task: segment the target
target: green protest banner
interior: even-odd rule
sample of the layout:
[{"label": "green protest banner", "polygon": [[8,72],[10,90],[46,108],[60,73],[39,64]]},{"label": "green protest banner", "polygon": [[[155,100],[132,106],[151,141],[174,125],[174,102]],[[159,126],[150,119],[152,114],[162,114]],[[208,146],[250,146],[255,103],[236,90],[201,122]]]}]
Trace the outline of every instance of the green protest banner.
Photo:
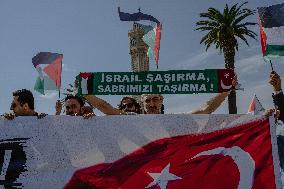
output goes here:
[{"label": "green protest banner", "polygon": [[137,72],[105,72],[81,73],[75,78],[78,82],[78,94],[81,95],[91,94],[96,95],[129,95],[152,94],[183,94],[206,93],[218,93],[228,91],[232,88],[232,81],[235,73],[231,70],[225,69],[207,69],[205,70],[181,70],[159,71]]}]

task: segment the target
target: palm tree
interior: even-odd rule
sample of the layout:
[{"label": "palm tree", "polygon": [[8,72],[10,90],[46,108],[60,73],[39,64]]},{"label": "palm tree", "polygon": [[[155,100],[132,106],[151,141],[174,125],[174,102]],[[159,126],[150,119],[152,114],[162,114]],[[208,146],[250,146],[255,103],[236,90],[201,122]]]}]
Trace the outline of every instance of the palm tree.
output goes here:
[{"label": "palm tree", "polygon": [[[206,46],[206,52],[212,44],[215,45],[215,48],[220,50],[220,53],[224,53],[225,68],[234,70],[235,66],[234,67],[235,57],[235,52],[238,51],[238,43],[237,39],[242,39],[249,47],[249,44],[246,38],[247,36],[256,39],[256,33],[248,29],[248,26],[254,25],[257,23],[248,22],[244,22],[244,19],[254,14],[256,12],[246,8],[242,7],[249,2],[245,2],[240,5],[238,3],[229,8],[227,3],[222,13],[218,10],[214,8],[209,8],[206,13],[200,13],[200,17],[205,18],[205,20],[198,21],[196,24],[198,26],[196,30],[205,31],[209,32],[201,39],[200,44],[204,43]],[[228,98],[229,112],[231,114],[237,114],[236,97],[236,93],[233,89],[230,94]]]}]

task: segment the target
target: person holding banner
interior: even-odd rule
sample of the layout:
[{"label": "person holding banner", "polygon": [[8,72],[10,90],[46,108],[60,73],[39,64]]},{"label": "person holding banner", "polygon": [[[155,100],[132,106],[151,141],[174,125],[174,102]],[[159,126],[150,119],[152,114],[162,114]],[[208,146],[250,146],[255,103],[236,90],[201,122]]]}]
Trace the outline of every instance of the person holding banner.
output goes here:
[{"label": "person holding banner", "polygon": [[141,108],[139,104],[134,98],[127,96],[122,98],[119,105],[118,104],[118,108],[113,107],[112,105],[100,98],[94,95],[84,95],[84,99],[85,97],[87,101],[95,107],[102,112],[107,115],[131,115],[140,114],[141,112]]},{"label": "person holding banner", "polygon": [[34,104],[34,98],[32,92],[26,89],[23,89],[13,92],[13,100],[11,104],[10,110],[14,111],[12,112],[14,113],[5,113],[4,116],[6,119],[11,120],[18,116],[37,116],[39,119],[44,117],[48,114],[42,113],[40,114],[35,111]]},{"label": "person holding banner", "polygon": [[269,83],[272,85],[274,93],[272,95],[273,101],[276,108],[276,109],[280,111],[280,115],[279,118],[283,123],[284,121],[284,97],[281,85],[281,79],[279,75],[274,71],[272,71],[269,77]]},{"label": "person holding banner", "polygon": [[[163,96],[159,94],[143,94],[141,100],[143,104],[143,113],[146,114],[160,114],[163,112],[161,112],[163,104]],[[210,114],[214,112],[222,103],[230,93],[231,92],[224,92],[218,94],[207,102],[207,103],[198,109],[191,112],[189,113],[194,114]],[[235,87],[238,85],[237,77],[235,75],[235,77],[232,82],[232,86]]]},{"label": "person holding banner", "polygon": [[[145,94],[144,96],[143,94],[141,100],[143,104],[143,110],[144,114],[159,114],[163,113],[161,112],[163,104],[163,96],[158,94]],[[189,112],[192,114],[210,114],[212,113],[219,107],[229,94],[229,92],[225,92],[218,94],[207,102],[205,102],[207,103],[196,110]]]},{"label": "person holding banner", "polygon": [[[92,107],[86,106],[84,106],[85,102],[84,101],[81,97],[70,95],[66,97],[64,101],[65,101],[65,108],[66,115],[75,116],[82,116],[85,118],[89,118],[95,116],[95,114],[92,109]],[[59,101],[57,101],[55,107],[56,111],[55,115],[59,115],[61,114],[62,106],[61,102]]]},{"label": "person holding banner", "polygon": [[143,105],[143,113],[146,114],[162,114],[163,99],[164,99],[162,95],[158,94],[145,94],[141,96],[141,101]]},{"label": "person holding banner", "polygon": [[[208,91],[218,94],[199,109],[191,112],[194,114],[210,114],[216,110],[226,98],[229,94],[230,89],[234,91],[237,84],[237,80],[235,74],[230,70],[222,69],[224,70],[204,70],[196,72],[188,71],[185,73],[181,73],[177,72],[169,74],[168,72],[150,72],[145,75],[130,75],[126,73],[80,73],[76,78],[75,85],[75,90],[79,95],[83,95],[92,105],[107,115],[122,115],[129,111],[122,110],[118,108],[115,108],[108,103],[94,95],[139,95],[143,94],[141,99],[142,105],[142,112],[145,114],[162,114],[163,104],[163,97],[161,94],[185,94],[209,92]],[[191,85],[185,83],[181,86],[176,86],[176,84],[169,84],[170,80],[166,80],[171,76],[171,81],[175,82],[179,81],[186,82],[190,82]],[[170,91],[176,89],[173,87],[178,87],[181,91],[178,93]],[[128,88],[121,84],[126,82],[130,83]],[[165,86],[165,90],[162,90],[161,86]],[[202,84],[194,82],[206,82]],[[145,90],[148,86],[149,91]],[[210,83],[210,88],[207,88]]]},{"label": "person holding banner", "polygon": [[140,114],[141,112],[141,108],[139,104],[134,98],[128,96],[124,96],[126,97],[123,97],[118,106],[118,109],[121,111],[125,112],[127,114],[132,114],[130,113],[136,114]]},{"label": "person holding banner", "polygon": [[[162,113],[163,101],[163,96],[159,94],[146,94],[142,95],[141,100],[143,107],[143,114],[160,114]],[[84,97],[95,107],[107,115],[125,115],[129,114],[130,110],[128,109],[121,109],[115,108],[107,102],[94,95],[85,95]],[[229,94],[229,92],[224,92],[218,94],[210,100],[204,105],[200,108],[191,112],[193,114],[210,114],[216,110],[219,107]],[[232,84],[235,87],[237,84],[237,80],[234,80]],[[122,100],[121,103],[127,103]],[[127,106],[124,107],[128,107],[128,104]]]}]

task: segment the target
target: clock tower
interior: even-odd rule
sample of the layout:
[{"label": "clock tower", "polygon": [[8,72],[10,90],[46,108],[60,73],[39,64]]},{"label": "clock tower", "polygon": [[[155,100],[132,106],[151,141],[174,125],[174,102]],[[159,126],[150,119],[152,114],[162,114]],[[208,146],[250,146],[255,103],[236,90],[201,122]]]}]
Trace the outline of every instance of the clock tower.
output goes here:
[{"label": "clock tower", "polygon": [[128,34],[130,47],[131,63],[131,68],[133,72],[148,71],[149,71],[149,59],[147,55],[148,47],[148,45],[143,41],[143,37],[144,33],[142,27],[141,29],[140,25],[134,22],[132,30],[130,30]]}]

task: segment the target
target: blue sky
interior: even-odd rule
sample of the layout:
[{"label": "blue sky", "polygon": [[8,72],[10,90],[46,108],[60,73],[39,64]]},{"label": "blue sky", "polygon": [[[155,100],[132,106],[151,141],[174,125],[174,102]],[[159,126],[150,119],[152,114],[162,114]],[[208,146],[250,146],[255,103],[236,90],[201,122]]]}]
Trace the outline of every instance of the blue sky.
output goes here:
[{"label": "blue sky", "polygon": [[[160,55],[159,70],[223,68],[224,64],[223,55],[213,48],[206,52],[204,46],[198,43],[204,34],[194,30],[196,21],[199,20],[199,13],[205,11],[210,7],[222,9],[226,3],[233,4],[240,1],[231,1],[218,0],[212,1],[172,0],[62,0],[0,0],[0,50],[1,60],[0,89],[0,113],[8,112],[12,98],[12,91],[24,88],[30,89],[34,92],[37,111],[54,114],[55,101],[58,99],[56,91],[43,96],[32,90],[38,74],[31,63],[32,56],[41,51],[46,51],[62,53],[64,57],[63,62],[62,85],[63,89],[74,80],[75,75],[82,71],[96,72],[111,71],[130,71],[130,60],[127,31],[132,27],[132,22],[120,22],[116,8],[120,6],[123,12],[136,12],[140,6],[143,12],[153,15],[161,21],[163,25]],[[272,107],[271,88],[267,82],[270,66],[264,63],[261,53],[260,42],[250,39],[250,47],[245,46],[241,41],[240,49],[236,56],[236,71],[239,76],[239,81],[246,91],[239,91],[237,104],[240,113],[246,113],[248,105],[255,92],[265,108]],[[193,108],[197,108],[211,98],[214,94],[200,95],[165,95],[165,107],[166,113],[190,112]],[[259,6],[266,6],[284,2],[281,0],[249,0],[248,6],[253,9]],[[274,67],[284,79],[284,59],[275,59]],[[122,96],[100,96],[115,106]],[[227,113],[227,104],[225,102],[215,113]],[[257,15],[250,17],[250,21],[257,22]],[[151,61],[151,70],[156,70],[155,65]],[[253,30],[258,33],[258,26],[254,26]]]}]

